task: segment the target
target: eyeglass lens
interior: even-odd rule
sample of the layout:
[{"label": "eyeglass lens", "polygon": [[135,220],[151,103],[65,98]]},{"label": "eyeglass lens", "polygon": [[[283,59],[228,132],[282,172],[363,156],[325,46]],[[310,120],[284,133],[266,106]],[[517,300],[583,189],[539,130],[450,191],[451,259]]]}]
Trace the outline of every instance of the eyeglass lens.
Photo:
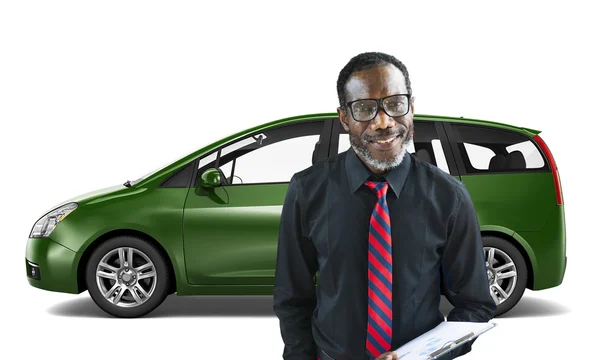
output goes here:
[{"label": "eyeglass lens", "polygon": [[[373,119],[375,117],[378,110],[378,100],[366,99],[353,102],[351,105],[352,112],[354,117],[357,121],[364,121]],[[390,117],[404,116],[408,111],[408,97],[401,95],[396,95],[385,98],[382,102],[385,111]]]}]

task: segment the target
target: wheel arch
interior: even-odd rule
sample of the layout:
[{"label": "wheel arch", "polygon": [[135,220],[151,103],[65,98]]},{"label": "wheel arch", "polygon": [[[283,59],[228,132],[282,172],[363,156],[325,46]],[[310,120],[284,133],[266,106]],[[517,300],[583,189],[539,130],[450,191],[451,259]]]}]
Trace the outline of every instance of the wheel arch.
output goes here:
[{"label": "wheel arch", "polygon": [[[528,272],[526,288],[532,290],[533,288],[535,273],[534,268],[534,264],[535,260],[530,255],[523,244],[525,239],[520,238],[514,231],[510,232],[513,233],[510,235],[505,232],[498,230],[481,230],[481,236],[493,236],[505,240],[511,244],[516,247],[523,257],[525,261],[527,268],[527,272]],[[514,235],[515,235],[520,239],[515,238]]]},{"label": "wheel arch", "polygon": [[171,259],[164,247],[155,239],[151,236],[143,232],[132,229],[120,229],[116,230],[113,230],[101,235],[90,244],[84,251],[78,264],[77,271],[77,280],[78,292],[80,293],[88,289],[87,288],[85,278],[86,265],[93,251],[104,242],[112,238],[119,236],[133,236],[141,239],[153,245],[167,261],[167,265],[172,279],[169,290],[169,294],[176,292],[177,288],[177,280],[175,270]]}]

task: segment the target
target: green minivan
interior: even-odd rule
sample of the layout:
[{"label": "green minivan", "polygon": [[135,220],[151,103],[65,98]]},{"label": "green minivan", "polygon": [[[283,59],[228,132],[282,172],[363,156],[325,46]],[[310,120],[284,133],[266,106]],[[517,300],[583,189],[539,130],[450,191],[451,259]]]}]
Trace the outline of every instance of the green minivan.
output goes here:
[{"label": "green minivan", "polygon": [[[292,175],[318,162],[351,149],[348,135],[334,112],[286,118],[245,130],[202,148],[167,166],[133,181],[74,197],[54,207],[36,221],[29,236],[25,256],[27,280],[32,286],[47,290],[77,294],[86,290],[101,309],[116,317],[137,317],[145,315],[161,304],[167,295],[273,295],[274,278],[280,217],[284,198]],[[481,120],[415,114],[413,142],[409,150],[416,161],[428,162],[464,183],[474,203],[482,235],[490,292],[498,307],[496,316],[506,313],[521,299],[525,289],[539,290],[561,285],[566,267],[566,239],[563,198],[557,166],[549,149],[536,130]]]}]

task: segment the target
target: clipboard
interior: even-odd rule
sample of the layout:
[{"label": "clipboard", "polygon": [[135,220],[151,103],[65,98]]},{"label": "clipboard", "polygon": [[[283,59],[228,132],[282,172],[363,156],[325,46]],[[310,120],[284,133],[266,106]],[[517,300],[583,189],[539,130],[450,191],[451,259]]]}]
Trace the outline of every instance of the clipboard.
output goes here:
[{"label": "clipboard", "polygon": [[433,360],[455,349],[497,326],[497,324],[493,322],[484,323],[480,322],[443,321],[435,327],[417,337],[395,350],[398,355],[400,360]]},{"label": "clipboard", "polygon": [[492,322],[488,324],[492,325],[491,326],[480,331],[475,332],[471,332],[455,340],[455,341],[444,344],[441,348],[433,352],[427,356],[427,360],[432,360],[436,359],[440,356],[445,354],[458,347],[464,344],[497,326],[497,323]]}]

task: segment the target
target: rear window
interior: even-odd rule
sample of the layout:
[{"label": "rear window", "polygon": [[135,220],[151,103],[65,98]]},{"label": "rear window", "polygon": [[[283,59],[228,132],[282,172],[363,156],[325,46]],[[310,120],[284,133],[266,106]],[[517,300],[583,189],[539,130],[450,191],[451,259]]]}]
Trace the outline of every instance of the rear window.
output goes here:
[{"label": "rear window", "polygon": [[471,174],[497,172],[519,172],[548,170],[545,160],[535,143],[526,136],[512,131],[492,128],[484,126],[457,124],[452,124],[453,131],[466,172]]}]

